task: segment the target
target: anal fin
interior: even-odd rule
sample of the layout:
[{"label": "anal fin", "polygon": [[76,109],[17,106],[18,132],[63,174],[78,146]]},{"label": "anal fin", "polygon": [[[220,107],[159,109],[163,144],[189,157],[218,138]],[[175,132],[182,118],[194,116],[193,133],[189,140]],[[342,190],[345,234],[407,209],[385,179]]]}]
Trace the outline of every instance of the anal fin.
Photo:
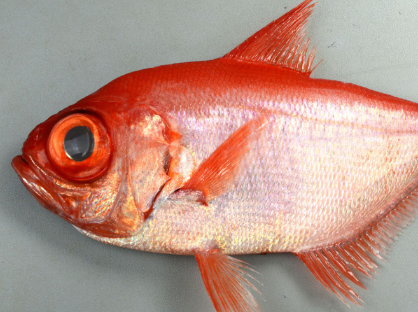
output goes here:
[{"label": "anal fin", "polygon": [[245,270],[251,270],[247,263],[227,255],[223,254],[216,249],[210,249],[194,253],[195,255],[205,287],[211,299],[216,311],[234,311],[238,312],[249,311],[261,311],[259,306],[251,292],[250,289],[260,294],[258,290],[250,283],[250,279],[255,279]]},{"label": "anal fin", "polygon": [[359,272],[369,277],[372,277],[371,273],[375,273],[375,269],[378,267],[373,258],[383,259],[381,255],[388,249],[402,229],[410,223],[418,211],[418,179],[398,197],[400,199],[394,201],[396,204],[384,214],[378,217],[368,228],[351,239],[328,246],[305,251],[296,254],[327,290],[336,295],[347,305],[345,298],[358,305],[361,305],[362,300],[347,282],[351,282],[362,288],[366,289],[354,273]]}]

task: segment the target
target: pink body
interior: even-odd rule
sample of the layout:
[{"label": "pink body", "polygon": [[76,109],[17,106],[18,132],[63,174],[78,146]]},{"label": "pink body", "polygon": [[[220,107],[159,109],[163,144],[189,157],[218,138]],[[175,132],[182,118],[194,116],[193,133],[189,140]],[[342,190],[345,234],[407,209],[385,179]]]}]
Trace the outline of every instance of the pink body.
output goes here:
[{"label": "pink body", "polygon": [[305,37],[303,28],[315,5],[306,0],[297,7],[259,31],[225,56],[211,61],[168,65],[134,72],[118,78],[91,95],[51,117],[32,131],[23,147],[22,155],[14,157],[12,164],[25,186],[43,206],[68,221],[84,234],[105,243],[133,249],[174,254],[195,255],[207,291],[217,311],[253,311],[259,308],[249,289],[255,289],[250,283],[246,264],[228,255],[285,252],[295,253],[323,285],[345,302],[344,297],[357,304],[362,300],[345,281],[364,287],[353,271],[371,276],[377,266],[372,258],[382,258],[381,254],[391,243],[393,238],[413,217],[418,205],[418,108],[417,104],[350,84],[310,78],[314,56]]},{"label": "pink body", "polygon": [[[239,254],[277,252],[297,252],[351,239],[381,214],[386,213],[401,197],[403,190],[412,183],[418,172],[418,129],[416,104],[353,85],[334,81],[312,79],[295,71],[267,66],[219,59],[213,61],[172,65],[131,73],[105,86],[99,93],[131,92],[146,93],[155,105],[156,110],[174,121],[183,137],[182,143],[193,155],[198,163],[205,159],[236,130],[250,120],[261,114],[269,116],[268,126],[244,161],[245,172],[234,189],[214,200],[206,208],[192,203],[166,201],[133,237],[124,239],[95,238],[115,245],[156,252],[188,254],[211,241],[227,254]],[[195,83],[191,85],[189,77],[193,77]]]}]

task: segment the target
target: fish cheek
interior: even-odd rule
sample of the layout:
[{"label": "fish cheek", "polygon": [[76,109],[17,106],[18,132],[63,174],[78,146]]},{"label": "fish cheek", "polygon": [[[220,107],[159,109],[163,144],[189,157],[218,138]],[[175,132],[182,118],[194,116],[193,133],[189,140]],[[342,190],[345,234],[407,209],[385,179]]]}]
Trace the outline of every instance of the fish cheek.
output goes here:
[{"label": "fish cheek", "polygon": [[[111,237],[116,238],[129,237],[136,233],[142,225],[144,217],[142,212],[137,209],[130,189],[126,180],[127,175],[123,173],[123,170],[119,169],[106,176],[102,184],[95,187],[90,187],[76,196],[69,194],[67,199],[73,203],[75,209],[71,212],[72,220],[69,222],[77,227],[102,237]],[[67,209],[71,207],[67,204]]]},{"label": "fish cheek", "polygon": [[119,193],[119,186],[121,183],[121,178],[117,170],[114,170],[103,177],[103,179],[89,183],[80,184],[77,188],[73,187],[66,191],[61,192],[60,196],[64,204],[66,213],[70,215],[75,220],[82,223],[100,223],[108,219],[114,209],[115,204],[120,196]]},{"label": "fish cheek", "polygon": [[[133,236],[142,226],[146,217],[147,212],[151,210],[155,198],[165,184],[169,179],[165,169],[168,151],[168,146],[142,137],[130,137],[129,144],[118,150],[117,154],[114,158],[119,161],[112,170],[115,179],[119,179],[116,190],[110,189],[111,195],[106,191],[101,191],[91,196],[89,200],[84,201],[86,212],[83,216],[93,218],[88,222],[74,225],[93,234],[103,237],[110,237],[117,238]],[[104,210],[99,209],[102,205]],[[114,180],[110,178],[106,181]]]},{"label": "fish cheek", "polygon": [[83,201],[85,212],[79,215],[87,222],[74,225],[93,234],[104,237],[129,237],[133,235],[141,228],[146,218],[152,210],[153,203],[163,187],[169,179],[168,173],[171,162],[170,143],[167,139],[173,136],[172,132],[161,117],[149,109],[142,109],[137,112],[129,111],[118,126],[112,130],[114,148],[113,163],[110,171],[115,174],[114,179],[119,179],[117,190],[111,190],[116,197],[112,198],[111,203],[105,203],[109,192],[95,191],[99,193]]},{"label": "fish cheek", "polygon": [[93,234],[103,237],[110,237],[117,238],[133,236],[142,226],[146,217],[147,212],[151,210],[154,201],[161,189],[169,179],[164,168],[166,157],[167,146],[153,142],[148,142],[145,144],[132,144],[132,146],[142,146],[137,149],[131,149],[126,154],[126,166],[124,170],[123,178],[119,187],[117,196],[114,201],[111,211],[107,214],[105,219],[99,223],[92,223],[77,225],[76,226]]}]

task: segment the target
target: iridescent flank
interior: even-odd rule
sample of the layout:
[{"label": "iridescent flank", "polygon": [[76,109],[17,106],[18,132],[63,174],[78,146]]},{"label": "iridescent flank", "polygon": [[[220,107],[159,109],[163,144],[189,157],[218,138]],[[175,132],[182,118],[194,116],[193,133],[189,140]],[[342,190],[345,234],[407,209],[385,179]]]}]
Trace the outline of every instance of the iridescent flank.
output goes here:
[{"label": "iridescent flank", "polygon": [[[343,301],[362,302],[349,283],[364,287],[357,276],[358,271],[370,277],[377,267],[373,259],[379,258],[400,231],[413,217],[417,206],[418,182],[418,104],[345,83],[311,78],[314,56],[305,37],[304,26],[314,7],[310,0],[306,0],[300,5],[258,32],[222,58],[210,61],[168,65],[134,72],[118,78],[91,95],[51,117],[32,131],[24,145],[22,155],[13,159],[13,165],[25,186],[43,206],[70,222],[85,235],[109,244],[146,251],[196,256],[205,287],[217,311],[254,311],[260,309],[251,294],[253,288],[248,266],[230,255],[282,252],[291,252],[297,255],[320,282]],[[79,162],[69,159],[62,140],[71,128],[78,126],[88,127],[95,141],[91,156]]]},{"label": "iridescent flank", "polygon": [[[395,106],[389,100],[385,103],[359,88],[356,95],[349,91],[353,86],[334,82],[336,90],[323,98],[321,89],[315,88],[325,81],[306,80],[307,87],[318,90],[317,94],[302,95],[280,99],[280,89],[275,96],[278,102],[263,100],[258,93],[247,97],[252,99],[239,108],[227,106],[229,102],[238,102],[239,98],[229,94],[214,100],[212,107],[204,107],[195,113],[199,116],[198,127],[193,127],[198,119],[188,107],[181,106],[185,99],[175,94],[171,97],[173,102],[181,104],[173,108],[175,116],[190,116],[179,120],[179,129],[189,129],[183,138],[184,146],[192,151],[197,160],[205,159],[235,130],[256,116],[259,109],[269,113],[268,125],[244,160],[245,173],[240,177],[235,189],[204,206],[187,200],[170,199],[160,207],[144,225],[137,235],[122,240],[98,238],[109,243],[150,251],[189,254],[206,242],[213,241],[226,254],[238,254],[289,251],[297,252],[347,239],[366,226],[387,208],[387,204],[408,185],[416,179],[418,164],[418,140],[417,113],[405,110],[394,110]],[[287,93],[296,95],[299,85],[291,86],[289,76]],[[378,100],[387,107],[377,110],[376,105]],[[232,84],[218,78],[220,86]],[[232,119],[220,117],[231,115],[239,117]],[[242,63],[242,74],[245,67],[252,68]]]}]

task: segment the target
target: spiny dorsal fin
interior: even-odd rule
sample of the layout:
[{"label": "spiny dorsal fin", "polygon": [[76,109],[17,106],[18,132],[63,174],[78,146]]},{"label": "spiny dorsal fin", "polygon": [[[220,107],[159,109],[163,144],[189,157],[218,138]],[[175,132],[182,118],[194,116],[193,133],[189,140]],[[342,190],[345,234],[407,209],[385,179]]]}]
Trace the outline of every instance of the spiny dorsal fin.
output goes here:
[{"label": "spiny dorsal fin", "polygon": [[313,70],[312,66],[314,61],[315,53],[314,49],[308,52],[309,48],[310,39],[305,40],[306,36],[305,25],[313,10],[316,3],[311,4],[312,0],[305,0],[299,5],[278,19],[274,21],[250,37],[224,57],[225,58],[265,63],[293,69],[302,73],[310,74]]},{"label": "spiny dorsal fin", "polygon": [[231,311],[236,312],[244,312],[261,311],[259,306],[251,292],[250,289],[260,294],[260,292],[251,284],[250,280],[255,280],[247,271],[249,270],[255,272],[245,262],[224,254],[215,249],[208,249],[210,250],[196,252],[195,255],[205,287],[211,299],[216,311],[221,312]]},{"label": "spiny dorsal fin", "polygon": [[418,211],[418,181],[415,181],[414,186],[406,190],[399,198],[393,201],[399,203],[384,215],[371,224],[370,227],[352,239],[346,242],[341,242],[331,246],[316,249],[296,254],[305,264],[317,279],[331,292],[335,294],[346,304],[344,297],[356,304],[360,305],[362,300],[346,282],[348,280],[365,289],[365,288],[353,272],[358,271],[372,278],[371,273],[375,273],[375,269],[378,267],[372,257],[382,259],[381,254],[386,252],[402,229],[410,223]]}]

